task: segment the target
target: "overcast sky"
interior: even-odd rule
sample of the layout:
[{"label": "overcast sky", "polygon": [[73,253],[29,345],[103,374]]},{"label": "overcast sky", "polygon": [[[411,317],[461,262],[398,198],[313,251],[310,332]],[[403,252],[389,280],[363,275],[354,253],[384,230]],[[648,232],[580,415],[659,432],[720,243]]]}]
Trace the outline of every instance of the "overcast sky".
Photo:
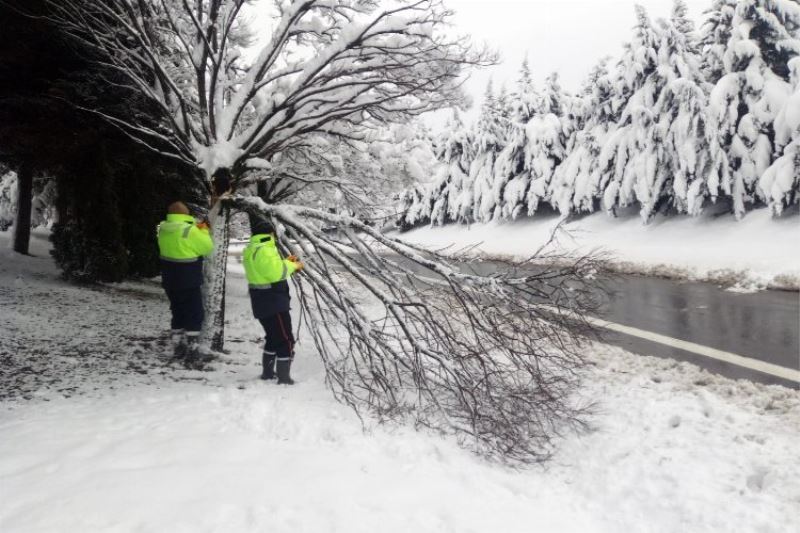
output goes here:
[{"label": "overcast sky", "polygon": [[[456,12],[454,22],[458,33],[472,34],[474,42],[484,42],[502,54],[503,65],[474,72],[468,84],[468,91],[474,95],[477,106],[490,76],[494,79],[496,88],[505,81],[511,90],[526,52],[536,82],[540,84],[551,71],[559,71],[564,88],[575,91],[591,68],[601,57],[608,55],[619,58],[623,43],[630,40],[635,19],[634,7],[636,3],[643,5],[652,19],[669,16],[673,0],[446,0],[446,4]],[[703,11],[711,5],[711,0],[686,0],[692,17],[699,25]]]},{"label": "overcast sky", "polygon": [[[635,19],[634,4],[644,5],[652,20],[669,16],[673,0],[445,0],[445,4],[456,12],[453,31],[459,34],[470,34],[476,43],[485,43],[501,54],[502,64],[492,68],[473,71],[466,90],[474,97],[475,106],[467,116],[468,120],[474,117],[489,78],[493,78],[497,89],[505,81],[512,90],[522,62],[527,52],[535,82],[540,84],[551,71],[559,71],[563,88],[575,92],[596,61],[607,55],[616,58],[620,57],[623,43],[630,40]],[[269,24],[265,15],[272,3],[262,0],[245,10],[246,15],[263,24]],[[704,10],[711,6],[712,0],[686,0],[693,18],[699,25]],[[428,121],[435,126],[441,125],[450,113],[440,114]],[[267,30],[258,34],[263,38],[270,36]]]}]

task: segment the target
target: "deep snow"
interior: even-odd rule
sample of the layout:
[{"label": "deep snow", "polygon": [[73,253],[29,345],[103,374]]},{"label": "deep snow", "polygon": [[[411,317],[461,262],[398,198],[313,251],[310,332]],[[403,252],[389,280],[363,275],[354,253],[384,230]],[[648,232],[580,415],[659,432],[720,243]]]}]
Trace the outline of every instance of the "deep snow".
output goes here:
[{"label": "deep snow", "polygon": [[[299,384],[291,389],[257,381],[260,329],[250,317],[243,280],[233,267],[229,287],[229,356],[211,373],[170,368],[157,339],[166,334],[168,307],[153,281],[82,290],[61,282],[45,253],[44,241],[36,239],[33,258],[14,256],[0,241],[0,385],[7,395],[0,405],[0,529],[4,532],[82,531],[223,532],[424,532],[786,532],[795,523],[800,499],[800,470],[795,449],[800,435],[800,392],[715,377],[689,364],[635,355],[597,345],[582,394],[598,403],[592,433],[567,436],[554,460],[544,467],[517,470],[486,463],[448,440],[406,427],[363,425],[350,410],[334,402],[325,388],[323,371],[305,334],[301,334],[296,372]],[[12,390],[26,390],[27,400]]]},{"label": "deep snow", "polygon": [[597,213],[565,223],[557,216],[538,215],[534,218],[508,222],[466,225],[427,226],[402,234],[401,239],[435,249],[448,247],[453,251],[475,246],[473,253],[488,256],[502,256],[522,259],[530,257],[554,235],[556,239],[547,251],[581,254],[596,250],[609,254],[609,267],[618,271],[721,283],[737,289],[779,288],[800,289],[800,215],[787,215],[782,218],[773,218],[768,208],[749,212],[741,222],[728,215],[695,217],[658,215],[650,224],[644,225],[637,214],[614,219],[603,213]]}]

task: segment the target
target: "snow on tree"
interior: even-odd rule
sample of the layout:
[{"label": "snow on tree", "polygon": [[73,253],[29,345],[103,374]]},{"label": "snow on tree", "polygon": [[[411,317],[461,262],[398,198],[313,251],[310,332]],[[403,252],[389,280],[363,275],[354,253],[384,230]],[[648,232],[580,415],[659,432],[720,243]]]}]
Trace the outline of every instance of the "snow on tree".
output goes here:
[{"label": "snow on tree", "polygon": [[16,215],[17,179],[16,173],[12,171],[0,167],[0,196],[0,231],[5,231],[13,225]]},{"label": "snow on tree", "polygon": [[570,133],[570,127],[564,116],[564,107],[566,96],[560,85],[558,74],[554,72],[546,78],[537,112],[525,126],[525,130],[529,145],[528,158],[525,163],[530,175],[530,185],[525,199],[528,215],[532,217],[541,202],[550,200],[549,189],[555,169],[559,166],[566,156],[565,152],[567,139]]},{"label": "snow on tree", "polygon": [[660,144],[654,137],[656,118],[653,111],[662,87],[658,72],[658,48],[660,38],[643,7],[636,6],[637,22],[634,29],[634,40],[626,45],[623,57],[618,65],[615,91],[626,103],[620,119],[619,127],[607,140],[601,152],[599,163],[602,174],[603,204],[606,211],[612,214],[619,207],[625,207],[639,201],[642,205],[642,216],[647,220],[657,200],[652,193],[657,177],[657,163]]},{"label": "snow on tree", "polygon": [[524,210],[527,192],[530,186],[530,162],[532,158],[530,153],[531,145],[526,127],[540,107],[540,96],[535,89],[527,57],[521,67],[517,90],[514,94],[507,141],[495,163],[494,175],[493,197],[500,199],[499,218],[514,219]]},{"label": "snow on tree", "polygon": [[800,202],[800,57],[795,57],[789,61],[794,90],[777,116],[774,124],[775,132],[775,143],[780,155],[776,160],[764,173],[759,182],[760,187],[764,192],[772,212],[778,216],[782,214],[784,209]]},{"label": "snow on tree", "polygon": [[672,16],[669,21],[661,21],[661,41],[658,51],[658,72],[665,85],[659,96],[654,109],[657,117],[656,138],[662,140],[662,148],[657,166],[657,179],[650,197],[668,200],[678,212],[696,215],[700,213],[706,193],[706,177],[710,166],[705,138],[707,129],[705,115],[709,88],[703,72],[698,39],[693,23],[687,17],[687,8],[684,0],[675,0]]},{"label": "snow on tree", "polygon": [[[410,217],[407,224],[414,225],[419,221],[430,219],[432,203],[427,186],[438,172],[438,164],[432,139],[426,127],[419,120],[406,124],[393,125],[383,131],[377,132],[365,147],[369,157],[374,163],[372,172],[361,180],[364,185],[364,203],[373,203],[373,211],[380,212],[380,218],[388,218],[394,215],[389,197],[398,193],[402,190],[411,187],[426,191],[425,195],[405,213]],[[352,154],[351,159],[365,158],[366,154]],[[346,171],[341,175],[350,176],[350,171]]]},{"label": "snow on tree", "polygon": [[[675,0],[670,18],[653,25],[642,7],[637,7],[634,34],[614,72],[609,74],[604,64],[595,68],[577,98],[562,93],[555,78],[549,78],[542,94],[535,92],[526,60],[511,105],[512,111],[505,142],[491,144],[491,151],[478,144],[467,178],[460,180],[453,220],[467,221],[517,217],[524,209],[531,216],[543,200],[565,214],[594,211],[599,203],[612,215],[621,207],[638,205],[645,223],[662,208],[699,216],[707,200],[730,199],[737,218],[751,206],[768,201],[777,215],[794,199],[794,181],[774,176],[788,176],[793,170],[792,111],[790,63],[800,53],[797,2],[789,0],[715,0],[700,33],[696,32],[684,0]],[[478,128],[478,138],[485,140],[492,124],[485,104]],[[425,202],[434,206],[445,188],[442,183],[426,191]],[[780,164],[765,175],[765,171],[780,157]],[[487,163],[495,159],[491,173]]]},{"label": "snow on tree", "polygon": [[702,28],[701,43],[704,68],[708,81],[714,85],[726,74],[724,58],[728,43],[731,37],[732,23],[736,7],[737,0],[714,0],[711,8],[705,12],[706,18]]},{"label": "snow on tree", "polygon": [[686,15],[687,9],[683,0],[675,0],[671,20],[660,20],[658,28],[652,26],[643,8],[637,7],[637,24],[634,39],[620,65],[621,93],[629,95],[618,129],[604,147],[600,164],[611,175],[604,192],[604,207],[609,211],[639,202],[641,216],[646,223],[662,206],[672,206],[680,212],[700,213],[705,192],[704,179],[709,165],[704,147],[706,130],[705,124],[706,84],[693,25]]},{"label": "snow on tree", "polygon": [[426,212],[430,210],[425,189],[419,185],[415,185],[400,192],[398,197],[400,208],[402,214],[400,218],[401,222],[401,227],[412,227],[423,221],[427,220]]},{"label": "snow on tree", "polygon": [[599,163],[599,157],[610,131],[615,129],[620,107],[619,97],[615,92],[615,86],[607,68],[608,57],[594,67],[584,84],[580,95],[572,100],[570,115],[576,129],[568,144],[567,157],[555,171],[550,188],[551,202],[564,216],[573,212],[593,212],[600,193],[601,173]]},{"label": "snow on tree", "polygon": [[[458,79],[465,65],[490,63],[487,53],[472,51],[464,39],[448,36],[440,31],[450,14],[438,0],[407,2],[344,0],[271,1],[273,23],[254,59],[247,62],[242,53],[244,46],[260,36],[241,12],[246,0],[218,0],[139,2],[128,0],[51,1],[54,19],[69,33],[97,51],[129,84],[160,111],[161,125],[154,127],[90,108],[140,142],[199,171],[196,177],[209,192],[214,174],[230,172],[234,189],[249,171],[265,171],[276,154],[305,145],[307,137],[316,133],[362,140],[361,128],[405,119],[461,101]],[[207,317],[212,327],[203,328],[215,348],[222,348],[222,296],[224,288],[228,215],[216,207],[211,212],[213,232],[218,246],[207,266]]]},{"label": "snow on tree", "polygon": [[798,30],[800,26],[800,5],[791,0],[744,0],[737,3],[731,23],[732,29],[723,57],[724,73],[711,92],[709,112],[709,141],[712,163],[712,170],[708,180],[709,193],[714,199],[722,193],[731,197],[733,214],[738,218],[743,217],[748,205],[767,200],[766,194],[759,186],[759,179],[772,163],[776,148],[775,120],[792,92],[789,80],[789,61],[800,53]]},{"label": "snow on tree", "polygon": [[[590,257],[532,274],[516,270],[526,264],[510,264],[487,277],[469,274],[469,260],[457,254],[448,258],[390,237],[356,219],[302,206],[268,204],[254,197],[233,197],[224,201],[241,209],[269,215],[284,236],[285,253],[301,255],[307,263],[305,274],[295,278],[298,298],[309,319],[310,333],[325,363],[328,382],[338,399],[361,411],[367,409],[383,419],[407,418],[424,427],[458,436],[465,444],[482,453],[501,460],[516,462],[541,461],[550,455],[558,432],[581,425],[582,408],[574,403],[575,376],[568,370],[582,364],[581,351],[588,327],[582,316],[595,303],[587,276],[598,266]],[[309,225],[308,218],[342,230],[345,240],[335,239]]]},{"label": "snow on tree", "polygon": [[[510,111],[507,92],[504,85],[496,98],[493,92],[491,80],[487,87],[480,116],[477,123],[473,139],[475,155],[470,166],[468,183],[471,183],[471,193],[466,194],[462,191],[463,199],[460,210],[462,218],[479,221],[489,221],[494,217],[496,209],[500,209],[501,197],[496,192],[494,183],[495,179],[494,167],[500,152],[507,141],[510,124]],[[471,212],[466,211],[471,207]]]},{"label": "snow on tree", "polygon": [[466,148],[471,142],[460,116],[456,110],[444,130],[444,137],[437,152],[437,158],[440,163],[438,172],[429,188],[429,193],[431,200],[430,222],[434,225],[441,225],[455,218],[451,209],[450,202],[452,198],[456,198],[463,186],[469,168],[469,164],[465,157],[466,153]]},{"label": "snow on tree", "polygon": [[227,222],[232,209],[270,219],[282,237],[283,252],[302,256],[307,267],[293,281],[311,336],[325,363],[328,383],[337,398],[361,412],[370,412],[384,419],[408,418],[419,425],[455,435],[479,452],[508,461],[538,461],[552,453],[553,439],[565,429],[581,425],[582,406],[575,404],[573,393],[589,327],[583,317],[594,302],[588,280],[596,265],[588,258],[539,273],[518,273],[515,263],[489,277],[467,274],[463,260],[421,250],[384,234],[355,217],[316,208],[288,202],[289,188],[273,188],[281,203],[248,196],[254,182],[289,181],[335,195],[349,186],[344,176],[316,178],[306,164],[334,170],[340,166],[334,156],[317,157],[320,139],[331,137],[346,140],[354,147],[380,125],[408,120],[424,112],[463,103],[460,80],[465,66],[494,63],[492,55],[470,49],[468,41],[443,30],[451,13],[437,0],[274,0],[272,26],[252,62],[245,60],[241,47],[265,28],[248,28],[241,13],[246,0],[53,0],[54,18],[75,37],[94,47],[128,84],[153,103],[161,114],[157,127],[121,118],[88,106],[143,144],[184,162],[208,189],[213,177],[229,173],[234,191],[218,199],[211,212],[217,250],[209,265],[207,334],[220,349],[222,344]]}]

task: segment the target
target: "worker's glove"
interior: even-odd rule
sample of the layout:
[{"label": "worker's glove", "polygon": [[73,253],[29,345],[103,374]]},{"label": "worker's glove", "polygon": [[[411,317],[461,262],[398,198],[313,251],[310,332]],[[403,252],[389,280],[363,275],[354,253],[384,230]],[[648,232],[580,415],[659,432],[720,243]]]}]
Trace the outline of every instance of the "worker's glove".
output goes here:
[{"label": "worker's glove", "polygon": [[301,271],[304,269],[304,265],[302,261],[295,259],[293,262],[296,268],[296,271]]},{"label": "worker's glove", "polygon": [[196,225],[198,229],[204,230],[208,231],[210,229],[210,225],[206,222],[201,222]]},{"label": "worker's glove", "polygon": [[299,258],[296,255],[292,254],[287,257],[288,260],[295,263],[300,262]]}]

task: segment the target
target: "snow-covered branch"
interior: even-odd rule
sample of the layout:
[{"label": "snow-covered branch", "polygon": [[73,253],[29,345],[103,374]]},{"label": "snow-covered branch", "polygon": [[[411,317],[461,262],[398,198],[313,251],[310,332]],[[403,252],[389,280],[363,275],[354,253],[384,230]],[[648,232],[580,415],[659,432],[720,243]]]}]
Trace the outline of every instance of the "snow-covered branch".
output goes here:
[{"label": "snow-covered branch", "polygon": [[[51,0],[53,18],[69,33],[98,52],[98,60],[114,68],[145,98],[153,102],[162,113],[161,119],[179,156],[211,176],[219,167],[232,170],[237,178],[248,166],[247,161],[266,160],[297,143],[299,137],[318,134],[349,136],[361,126],[403,120],[445,106],[461,103],[460,80],[464,66],[490,64],[495,58],[487,52],[473,50],[465,39],[446,36],[441,30],[451,14],[439,0],[393,1],[327,0],[274,1],[270,34],[262,36],[265,21],[247,26],[243,12],[244,0]],[[253,41],[262,43],[254,60],[246,61],[244,51]],[[130,132],[147,135],[130,123]]]},{"label": "snow-covered branch", "polygon": [[306,267],[296,284],[311,335],[326,364],[328,383],[338,398],[361,412],[370,412],[387,419],[409,417],[418,424],[461,437],[467,445],[490,456],[513,462],[539,461],[549,456],[553,439],[563,430],[581,425],[582,408],[570,398],[581,366],[584,342],[593,332],[583,316],[596,302],[596,293],[587,280],[596,265],[591,257],[559,267],[542,268],[530,263],[499,263],[490,275],[471,273],[463,259],[424,250],[377,231],[356,218],[301,206],[267,204],[257,198],[236,197],[225,200],[231,207],[271,219],[284,235],[285,251],[303,257]]}]

